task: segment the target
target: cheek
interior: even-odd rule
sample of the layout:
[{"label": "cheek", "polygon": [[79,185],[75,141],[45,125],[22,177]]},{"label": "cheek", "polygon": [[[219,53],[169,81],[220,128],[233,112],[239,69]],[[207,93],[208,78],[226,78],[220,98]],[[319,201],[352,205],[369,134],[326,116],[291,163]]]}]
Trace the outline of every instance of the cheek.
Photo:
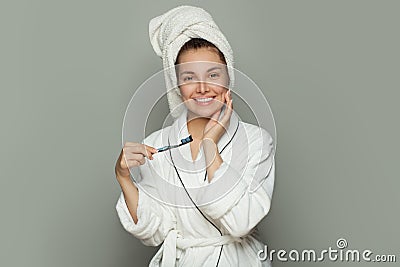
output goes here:
[{"label": "cheek", "polygon": [[188,88],[181,86],[179,90],[180,94],[182,99],[185,100],[189,98],[190,98],[191,92]]},{"label": "cheek", "polygon": [[222,87],[217,87],[217,89],[216,87],[214,91],[220,98],[224,98],[224,96],[228,90],[226,88]]}]

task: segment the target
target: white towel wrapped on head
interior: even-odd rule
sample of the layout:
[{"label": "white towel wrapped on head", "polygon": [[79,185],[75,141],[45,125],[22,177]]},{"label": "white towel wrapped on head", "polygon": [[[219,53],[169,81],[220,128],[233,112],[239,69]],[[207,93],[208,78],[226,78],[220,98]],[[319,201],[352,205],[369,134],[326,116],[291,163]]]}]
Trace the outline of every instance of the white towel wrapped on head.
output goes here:
[{"label": "white towel wrapped on head", "polygon": [[180,6],[170,10],[163,14],[152,19],[149,24],[149,33],[151,43],[156,54],[162,58],[166,84],[168,92],[167,94],[169,106],[173,117],[177,118],[182,111],[182,102],[177,85],[177,80],[174,67],[177,56],[182,46],[188,41],[193,38],[202,38],[214,44],[224,55],[227,64],[230,83],[228,87],[232,88],[234,79],[233,66],[234,62],[232,49],[225,37],[213,20],[210,14],[203,9],[198,7],[188,6]]}]

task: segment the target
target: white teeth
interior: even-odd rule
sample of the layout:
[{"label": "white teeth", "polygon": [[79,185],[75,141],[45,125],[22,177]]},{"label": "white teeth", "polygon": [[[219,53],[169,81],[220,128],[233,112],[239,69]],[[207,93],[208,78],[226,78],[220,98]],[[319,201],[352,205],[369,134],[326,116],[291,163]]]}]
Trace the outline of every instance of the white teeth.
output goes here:
[{"label": "white teeth", "polygon": [[199,98],[195,99],[196,101],[201,102],[208,102],[214,99],[212,98]]}]

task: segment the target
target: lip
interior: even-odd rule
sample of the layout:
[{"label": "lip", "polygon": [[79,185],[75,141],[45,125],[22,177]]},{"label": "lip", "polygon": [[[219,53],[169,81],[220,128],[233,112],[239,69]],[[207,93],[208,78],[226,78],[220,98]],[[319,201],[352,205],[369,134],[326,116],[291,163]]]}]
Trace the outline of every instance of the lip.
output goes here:
[{"label": "lip", "polygon": [[197,105],[206,106],[212,104],[215,100],[214,101],[215,97],[216,96],[211,96],[207,97],[200,97],[192,98]]}]

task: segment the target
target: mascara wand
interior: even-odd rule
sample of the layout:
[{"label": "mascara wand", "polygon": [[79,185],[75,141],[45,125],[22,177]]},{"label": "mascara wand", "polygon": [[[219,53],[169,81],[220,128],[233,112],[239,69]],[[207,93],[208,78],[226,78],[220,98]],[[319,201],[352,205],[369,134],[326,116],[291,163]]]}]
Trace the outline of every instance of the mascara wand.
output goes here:
[{"label": "mascara wand", "polygon": [[157,149],[158,152],[161,152],[166,151],[173,148],[177,148],[178,147],[189,143],[193,141],[193,139],[191,135],[190,134],[187,138],[181,139],[181,144],[169,146],[165,146]]}]

